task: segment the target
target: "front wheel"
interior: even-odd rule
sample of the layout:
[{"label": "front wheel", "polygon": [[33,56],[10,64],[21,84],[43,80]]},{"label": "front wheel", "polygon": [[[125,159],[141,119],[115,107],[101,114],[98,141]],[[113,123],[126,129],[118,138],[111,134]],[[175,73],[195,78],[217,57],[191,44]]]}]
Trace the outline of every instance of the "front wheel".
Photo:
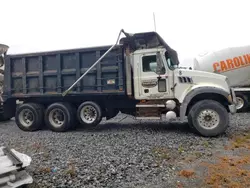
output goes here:
[{"label": "front wheel", "polygon": [[188,117],[188,121],[189,123],[200,135],[208,137],[216,136],[221,134],[225,132],[229,124],[229,116],[227,111],[224,106],[219,103],[219,102],[211,100],[202,100],[193,105],[189,112]]}]

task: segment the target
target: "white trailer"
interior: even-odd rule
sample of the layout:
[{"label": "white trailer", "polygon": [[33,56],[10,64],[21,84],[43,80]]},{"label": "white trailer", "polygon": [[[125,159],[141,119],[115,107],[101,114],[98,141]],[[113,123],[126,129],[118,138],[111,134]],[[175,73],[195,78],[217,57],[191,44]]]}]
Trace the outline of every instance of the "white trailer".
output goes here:
[{"label": "white trailer", "polygon": [[243,46],[239,47],[235,47],[227,48],[198,55],[194,60],[193,69],[221,74],[227,76],[231,87],[233,87],[237,98],[237,111],[245,111],[249,107],[250,91],[250,46]]}]

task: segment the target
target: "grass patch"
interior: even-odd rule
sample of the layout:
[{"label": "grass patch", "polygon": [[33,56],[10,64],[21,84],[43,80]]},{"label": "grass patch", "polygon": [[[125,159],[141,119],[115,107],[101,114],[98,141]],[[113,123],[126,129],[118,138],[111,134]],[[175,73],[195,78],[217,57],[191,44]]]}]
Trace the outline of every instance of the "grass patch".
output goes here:
[{"label": "grass patch", "polygon": [[39,168],[39,173],[43,173],[46,174],[51,172],[51,168],[49,167],[43,167]]},{"label": "grass patch", "polygon": [[207,148],[211,145],[210,144],[208,141],[204,141],[203,145],[205,145],[203,146]]},{"label": "grass patch", "polygon": [[[206,178],[205,176],[205,182],[206,186],[215,187],[241,188],[250,187],[250,169],[247,169],[243,167],[250,166],[250,155],[248,154],[243,155],[243,154],[239,156],[227,156],[219,157],[219,159],[218,163],[214,164],[207,163],[203,163],[208,169],[208,174]],[[230,145],[226,146],[227,151],[228,150],[233,150],[236,148],[250,149],[250,132],[241,135],[237,135],[232,137],[232,140]]]},{"label": "grass patch", "polygon": [[232,147],[232,149],[237,148],[245,148],[250,149],[250,133],[245,133],[242,135],[238,135],[233,138]]},{"label": "grass patch", "polygon": [[[250,155],[248,151],[250,148],[250,132],[239,135],[234,135],[230,137],[230,141],[226,148],[228,150],[234,150],[237,148],[243,149],[243,151],[247,151],[236,155],[226,154],[223,156],[218,157],[218,161],[215,163],[203,162],[198,165],[205,167],[206,171],[206,175],[200,175],[198,171],[190,170],[186,170],[184,169],[179,172],[179,176],[196,179],[196,178],[202,181],[200,187],[226,188],[246,188],[250,187]],[[204,155],[200,152],[194,152],[192,158],[186,158],[186,162],[191,162],[195,159],[201,158]],[[205,141],[203,145],[206,149],[212,144]],[[180,151],[183,149],[179,149],[179,153]]]},{"label": "grass patch", "polygon": [[188,169],[190,170],[182,170],[179,172],[179,176],[180,176],[184,177],[189,178],[195,175],[195,174],[194,170]]},{"label": "grass patch", "polygon": [[66,169],[66,174],[70,175],[71,179],[72,178],[76,177],[77,174],[75,166],[72,162],[70,163],[69,163],[67,171]]},{"label": "grass patch", "polygon": [[156,158],[160,159],[161,160],[170,160],[171,158],[169,152],[166,148],[158,147],[157,147],[153,149],[152,152]]},{"label": "grass patch", "polygon": [[184,152],[184,148],[181,146],[179,146],[178,151],[180,154]]},{"label": "grass patch", "polygon": [[205,183],[213,187],[219,187],[223,185],[223,187],[237,188],[244,187],[250,187],[250,171],[243,168],[245,164],[246,165],[250,165],[250,155],[246,156],[234,157],[227,157],[227,156],[219,158],[219,162],[215,164],[205,163],[202,164],[207,167],[208,167],[208,174],[206,178],[205,179]]}]

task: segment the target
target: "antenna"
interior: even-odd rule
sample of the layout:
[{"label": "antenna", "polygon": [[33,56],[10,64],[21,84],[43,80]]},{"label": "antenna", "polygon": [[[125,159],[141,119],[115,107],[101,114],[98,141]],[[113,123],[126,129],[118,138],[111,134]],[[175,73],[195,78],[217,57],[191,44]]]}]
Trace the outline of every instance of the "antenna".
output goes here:
[{"label": "antenna", "polygon": [[153,15],[154,25],[155,33],[156,31],[156,24],[155,17],[155,13],[153,11]]}]

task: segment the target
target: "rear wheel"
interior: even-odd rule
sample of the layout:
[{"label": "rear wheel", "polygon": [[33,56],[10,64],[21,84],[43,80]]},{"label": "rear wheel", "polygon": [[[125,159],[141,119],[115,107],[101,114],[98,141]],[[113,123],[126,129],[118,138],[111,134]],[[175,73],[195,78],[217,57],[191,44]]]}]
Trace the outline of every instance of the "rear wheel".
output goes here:
[{"label": "rear wheel", "polygon": [[67,103],[53,103],[55,104],[51,104],[47,109],[45,113],[45,122],[48,128],[56,132],[63,132],[69,130],[70,128],[74,127],[75,121],[75,116],[74,118],[75,112],[74,107],[71,105]]},{"label": "rear wheel", "polygon": [[79,119],[80,123],[86,127],[94,127],[98,125],[102,119],[102,111],[100,107],[97,103],[90,101],[89,101],[82,103],[78,108],[77,113],[78,121]]},{"label": "rear wheel", "polygon": [[24,103],[17,108],[15,116],[15,120],[17,125],[21,130],[26,131],[33,131],[37,130],[41,127],[43,123],[44,109],[42,105],[33,103]]},{"label": "rear wheel", "polygon": [[241,94],[237,94],[236,97],[237,103],[236,108],[238,112],[242,112],[246,110],[248,107],[248,99],[245,95]]},{"label": "rear wheel", "polygon": [[219,103],[219,102],[211,100],[203,100],[198,102],[192,106],[188,115],[188,121],[192,128],[193,127],[200,135],[205,136],[216,136],[221,134],[224,133],[227,128],[229,124],[229,116],[227,111],[224,106]]}]

